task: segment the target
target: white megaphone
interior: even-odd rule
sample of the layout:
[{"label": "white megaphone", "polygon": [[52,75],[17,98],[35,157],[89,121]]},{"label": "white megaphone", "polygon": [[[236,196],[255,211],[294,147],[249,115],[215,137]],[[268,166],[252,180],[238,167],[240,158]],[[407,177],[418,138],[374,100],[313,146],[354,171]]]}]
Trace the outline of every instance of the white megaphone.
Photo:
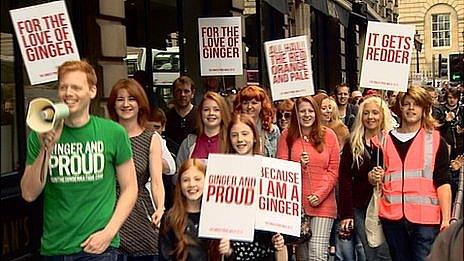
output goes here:
[{"label": "white megaphone", "polygon": [[67,105],[63,103],[55,103],[45,98],[36,98],[30,101],[28,110],[26,120],[27,125],[33,130],[39,133],[44,133],[52,130],[56,128],[60,121],[60,119],[67,117],[69,114],[69,109]]}]

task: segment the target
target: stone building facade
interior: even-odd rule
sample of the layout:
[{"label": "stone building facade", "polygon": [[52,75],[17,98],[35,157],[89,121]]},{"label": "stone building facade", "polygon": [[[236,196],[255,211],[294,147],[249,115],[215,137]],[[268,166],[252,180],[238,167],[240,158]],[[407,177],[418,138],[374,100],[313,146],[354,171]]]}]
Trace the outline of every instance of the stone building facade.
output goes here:
[{"label": "stone building facade", "polygon": [[[433,71],[435,71],[435,79],[447,80],[447,70],[443,69],[439,73],[439,63],[442,63],[442,68],[446,66],[448,55],[452,53],[460,53],[464,52],[464,1],[460,0],[399,0],[398,11],[399,15],[398,22],[402,24],[408,24],[415,25],[416,31],[422,43],[422,49],[419,55],[419,63],[420,73],[429,80],[433,78]],[[413,59],[411,66],[411,72],[416,72],[416,59]],[[442,61],[438,61],[441,53]]]}]

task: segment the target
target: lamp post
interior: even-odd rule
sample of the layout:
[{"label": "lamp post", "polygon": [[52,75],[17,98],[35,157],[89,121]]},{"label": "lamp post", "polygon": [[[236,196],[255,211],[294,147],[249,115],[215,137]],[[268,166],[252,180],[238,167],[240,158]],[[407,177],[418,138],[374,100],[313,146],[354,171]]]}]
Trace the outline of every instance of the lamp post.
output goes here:
[{"label": "lamp post", "polygon": [[422,41],[420,40],[420,36],[418,32],[417,30],[414,36],[414,44],[416,51],[416,72],[419,73],[419,52],[421,52],[422,46]]}]

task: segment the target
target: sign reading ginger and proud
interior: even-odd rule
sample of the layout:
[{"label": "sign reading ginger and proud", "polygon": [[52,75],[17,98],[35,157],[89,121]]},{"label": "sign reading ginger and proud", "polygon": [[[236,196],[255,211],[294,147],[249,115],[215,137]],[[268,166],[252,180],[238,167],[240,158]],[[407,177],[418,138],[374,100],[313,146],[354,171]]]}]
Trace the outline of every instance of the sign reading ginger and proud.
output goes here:
[{"label": "sign reading ginger and proud", "polygon": [[361,74],[360,86],[364,88],[368,88],[399,91],[406,91],[408,84],[409,73],[412,56],[412,51],[414,47],[414,37],[415,27],[411,25],[403,25],[387,23],[373,22],[369,22],[366,35],[363,58],[363,62]]},{"label": "sign reading ginger and proud", "polygon": [[78,50],[73,33],[71,24],[64,1],[56,1],[54,2],[12,10],[11,9],[10,13],[15,31],[29,78],[32,85],[53,81],[57,80],[57,67],[67,60],[80,60]]},{"label": "sign reading ginger and proud", "polygon": [[210,18],[198,18],[200,61],[201,76],[230,75],[243,75],[242,40],[241,17],[212,17]]},{"label": "sign reading ginger and proud", "polygon": [[254,234],[255,216],[257,206],[256,195],[256,187],[259,176],[260,162],[253,157],[225,154],[210,154],[208,158],[208,162],[203,193],[201,209],[201,215],[199,227],[199,236],[210,238],[228,238],[234,240],[249,241],[253,241]]},{"label": "sign reading ginger and proud", "polygon": [[273,101],[311,95],[314,94],[314,89],[312,77],[311,60],[311,55],[308,46],[307,36],[300,36],[296,37],[266,42],[264,43],[265,49],[269,80],[271,87]]},{"label": "sign reading ginger and proud", "polygon": [[237,240],[252,241],[255,229],[270,231],[296,236],[300,236],[301,216],[301,167],[299,163],[259,156],[245,156],[225,154],[209,154],[206,177],[202,200],[199,236],[211,238],[227,238]]}]

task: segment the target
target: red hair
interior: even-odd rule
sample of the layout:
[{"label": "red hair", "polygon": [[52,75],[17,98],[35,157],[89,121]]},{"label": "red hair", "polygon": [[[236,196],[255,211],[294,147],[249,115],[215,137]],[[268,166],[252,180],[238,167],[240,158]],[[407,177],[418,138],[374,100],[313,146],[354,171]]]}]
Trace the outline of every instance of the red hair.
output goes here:
[{"label": "red hair", "polygon": [[132,79],[121,79],[114,85],[110,93],[107,103],[107,108],[110,116],[112,120],[117,121],[119,117],[116,112],[115,107],[116,100],[118,95],[118,91],[121,89],[126,89],[128,93],[136,99],[138,104],[139,108],[137,119],[138,124],[143,127],[146,127],[150,113],[150,109],[149,102],[144,90],[141,86],[136,80]]},{"label": "red hair", "polygon": [[254,122],[248,115],[244,114],[234,114],[231,120],[227,130],[227,139],[226,148],[227,146],[226,152],[231,154],[235,154],[237,153],[233,147],[232,144],[230,136],[231,130],[233,126],[239,123],[242,123],[246,125],[251,128],[253,135],[254,140],[253,151],[253,155],[260,155],[262,154],[261,150],[261,146],[259,136],[259,131],[258,131]]},{"label": "red hair", "polygon": [[261,110],[259,115],[262,122],[262,128],[268,132],[271,131],[274,113],[270,99],[266,93],[263,88],[255,85],[250,85],[240,89],[234,101],[234,113],[238,114],[242,112],[241,106],[244,101],[248,101],[254,99],[261,102]]},{"label": "red hair", "polygon": [[161,232],[167,234],[171,228],[175,236],[178,241],[172,253],[168,254],[175,254],[175,260],[179,260],[183,261],[187,260],[188,255],[187,246],[195,242],[187,236],[186,237],[185,231],[187,224],[188,214],[186,208],[187,202],[186,197],[182,194],[180,185],[182,176],[188,169],[193,168],[205,174],[206,168],[202,161],[197,159],[188,159],[183,163],[179,169],[179,174],[177,177],[177,186],[175,186],[174,195],[174,200],[172,208],[168,212],[166,218],[166,226],[163,227]]},{"label": "red hair", "polygon": [[[317,103],[313,97],[309,96],[304,96],[306,97],[301,97],[296,100],[295,105],[297,113],[292,113],[290,123],[288,130],[288,134],[286,140],[289,148],[291,148],[296,139],[301,138],[299,130],[299,122],[297,116],[299,109],[300,103],[307,102],[311,104],[314,110],[315,114],[315,120],[312,126],[310,131],[309,138],[310,143],[314,146],[319,153],[323,151],[324,147],[324,136],[326,131],[326,127],[322,126],[320,119],[321,118],[320,113],[320,109]],[[290,155],[290,149],[289,152]]]}]

